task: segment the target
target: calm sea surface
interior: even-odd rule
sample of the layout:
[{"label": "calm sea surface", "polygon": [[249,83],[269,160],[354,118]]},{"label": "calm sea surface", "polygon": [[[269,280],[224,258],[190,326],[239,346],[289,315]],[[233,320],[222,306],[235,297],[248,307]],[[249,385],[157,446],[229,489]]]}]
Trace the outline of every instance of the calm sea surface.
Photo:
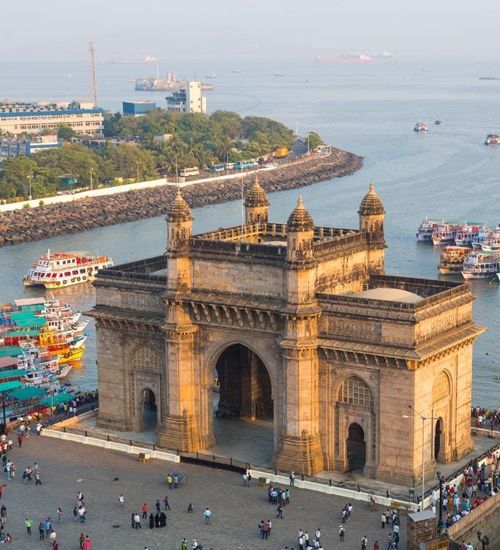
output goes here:
[{"label": "calm sea surface", "polygon": [[[317,130],[328,142],[366,157],[364,168],[352,176],[313,185],[302,190],[304,201],[317,224],[357,227],[356,209],[372,178],[386,208],[386,234],[389,246],[386,255],[387,273],[420,277],[438,277],[439,250],[415,242],[415,231],[419,221],[427,216],[460,220],[473,220],[495,225],[500,222],[500,148],[487,147],[482,144],[487,133],[500,130],[500,81],[478,81],[479,76],[500,76],[494,65],[466,64],[413,64],[392,60],[363,66],[304,63],[231,64],[203,63],[181,67],[164,65],[164,70],[176,71],[179,76],[198,77],[210,72],[217,72],[216,89],[207,94],[209,110],[224,109],[276,118],[302,133]],[[24,289],[21,280],[23,274],[38,255],[47,250],[82,250],[109,254],[119,263],[159,254],[165,249],[165,222],[161,217],[0,249],[0,302],[41,294],[40,290]],[[86,64],[44,64],[20,65],[0,63],[0,96],[18,99],[69,99],[89,96]],[[490,330],[477,341],[474,360],[474,402],[489,407],[500,407],[500,385],[492,380],[499,375],[500,284],[476,280],[471,286],[477,297],[475,308],[476,321]],[[102,107],[120,110],[122,100],[137,98],[156,100],[159,105],[165,105],[164,92],[141,93],[133,91],[133,78],[153,73],[152,65],[98,65],[99,100]],[[240,222],[241,204],[233,202],[194,210],[195,232]],[[71,373],[72,382],[83,388],[96,387],[95,332],[91,322],[85,361]],[[61,290],[56,294],[85,312],[94,305],[94,291],[89,285]],[[271,195],[271,218],[285,222],[296,202],[297,190]],[[444,121],[442,126],[431,125],[428,135],[416,134],[411,130],[418,119],[432,123],[436,118]],[[272,76],[276,72],[284,73],[282,77]]]}]

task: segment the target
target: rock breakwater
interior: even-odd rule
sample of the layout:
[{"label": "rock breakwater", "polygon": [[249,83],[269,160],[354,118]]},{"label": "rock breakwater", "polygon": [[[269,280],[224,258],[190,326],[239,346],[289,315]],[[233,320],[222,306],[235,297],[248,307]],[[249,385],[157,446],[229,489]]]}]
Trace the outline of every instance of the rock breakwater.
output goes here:
[{"label": "rock breakwater", "polygon": [[[0,213],[0,246],[12,245],[51,237],[165,214],[175,193],[174,185],[154,188],[93,198],[86,198],[71,202],[43,206]],[[286,164],[276,170],[259,172],[259,181],[267,192],[274,192],[307,186],[317,182],[351,174],[362,167],[363,158],[348,152],[333,148],[332,154],[326,157],[315,157]],[[188,185],[183,188],[183,195],[192,208],[238,199],[241,195],[241,179]],[[250,174],[243,177],[243,184],[247,189],[256,175]]]}]

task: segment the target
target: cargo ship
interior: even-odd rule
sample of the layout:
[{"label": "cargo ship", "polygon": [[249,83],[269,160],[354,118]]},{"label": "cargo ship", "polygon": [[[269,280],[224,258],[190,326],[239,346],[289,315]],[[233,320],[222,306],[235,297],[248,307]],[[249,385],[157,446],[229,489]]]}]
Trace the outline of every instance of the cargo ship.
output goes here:
[{"label": "cargo ship", "polygon": [[[186,87],[186,80],[177,80],[175,73],[168,73],[163,77],[158,76],[154,77],[143,77],[135,80],[135,91],[176,91]],[[201,84],[202,91],[208,91],[213,90],[213,85],[205,83]]]},{"label": "cargo ship", "polygon": [[363,64],[370,63],[374,60],[373,56],[366,54],[341,54],[336,56],[319,56],[315,58],[315,61],[321,63],[354,63]]},{"label": "cargo ship", "polygon": [[107,64],[150,64],[157,63],[157,58],[154,56],[146,56],[142,58],[131,58],[115,59],[107,62]]}]

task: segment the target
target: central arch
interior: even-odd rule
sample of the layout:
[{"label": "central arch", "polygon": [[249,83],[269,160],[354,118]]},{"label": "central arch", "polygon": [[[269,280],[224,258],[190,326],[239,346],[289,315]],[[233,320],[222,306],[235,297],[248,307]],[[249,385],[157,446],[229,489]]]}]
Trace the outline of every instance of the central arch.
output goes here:
[{"label": "central arch", "polygon": [[366,446],[364,430],[359,424],[354,422],[355,423],[350,424],[348,429],[347,448],[347,452],[349,471],[363,471],[366,461]]},{"label": "central arch", "polygon": [[214,421],[214,435],[217,449],[235,458],[243,457],[250,462],[264,465],[272,463],[274,432],[274,407],[271,377],[264,363],[256,353],[248,347],[239,343],[230,345],[224,349],[215,362],[213,375],[214,379],[212,398]]}]

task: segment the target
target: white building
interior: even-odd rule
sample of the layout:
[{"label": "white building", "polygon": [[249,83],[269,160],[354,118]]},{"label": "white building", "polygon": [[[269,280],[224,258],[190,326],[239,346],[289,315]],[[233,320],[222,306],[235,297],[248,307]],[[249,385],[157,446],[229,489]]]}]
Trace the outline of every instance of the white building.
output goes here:
[{"label": "white building", "polygon": [[202,94],[202,86],[201,82],[195,81],[188,81],[185,87],[177,91],[166,97],[167,103],[167,110],[172,112],[195,113],[206,113],[206,99]]},{"label": "white building", "polygon": [[61,101],[26,103],[28,102],[16,102],[0,101],[0,131],[15,135],[24,133],[35,134],[48,129],[55,130],[62,125],[71,127],[76,134],[101,135],[103,128],[103,110],[90,101],[75,101],[69,102]]}]

